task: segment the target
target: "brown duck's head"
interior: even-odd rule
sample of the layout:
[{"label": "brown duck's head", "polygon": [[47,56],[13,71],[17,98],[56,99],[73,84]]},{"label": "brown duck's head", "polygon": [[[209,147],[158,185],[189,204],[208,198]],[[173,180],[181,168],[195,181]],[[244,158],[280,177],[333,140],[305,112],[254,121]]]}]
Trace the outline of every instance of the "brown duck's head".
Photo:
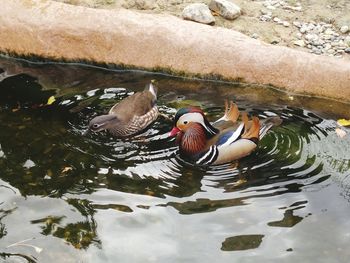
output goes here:
[{"label": "brown duck's head", "polygon": [[119,121],[118,117],[115,115],[102,115],[94,118],[90,121],[88,131],[98,132],[103,130],[107,130],[111,128],[116,125]]}]

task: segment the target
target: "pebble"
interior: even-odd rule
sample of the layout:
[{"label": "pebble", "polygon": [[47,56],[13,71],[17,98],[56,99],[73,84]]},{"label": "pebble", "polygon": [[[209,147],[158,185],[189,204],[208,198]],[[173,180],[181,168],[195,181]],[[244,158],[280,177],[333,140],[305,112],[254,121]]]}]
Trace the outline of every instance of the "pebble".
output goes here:
[{"label": "pebble", "polygon": [[215,19],[213,15],[211,13],[207,5],[202,3],[195,3],[189,5],[185,7],[182,13],[182,17],[186,20],[189,20],[205,24],[210,24],[215,23]]},{"label": "pebble", "polygon": [[329,28],[328,27],[324,33],[327,35],[333,35],[335,32],[331,29]]},{"label": "pebble", "polygon": [[[296,38],[293,45],[308,48],[310,52],[319,55],[323,54],[331,56],[340,57],[345,54],[350,54],[350,25],[343,25],[339,27],[334,26],[331,19],[328,19],[323,22],[310,21],[306,23],[299,20],[294,21],[290,23],[278,17],[274,17],[271,10],[274,10],[278,8],[286,9],[290,12],[295,11],[302,11],[302,6],[300,2],[290,1],[284,0],[258,0],[261,1],[264,8],[260,10],[262,15],[258,18],[262,21],[272,21],[277,24],[287,27],[293,26],[297,28],[299,32],[296,32]],[[277,43],[280,41],[273,41],[270,43]]]},{"label": "pebble", "polygon": [[349,27],[345,25],[341,27],[340,30],[341,33],[345,34],[349,31]]},{"label": "pebble", "polygon": [[255,39],[259,38],[259,35],[256,33],[254,33],[250,36]]},{"label": "pebble", "polygon": [[303,34],[307,32],[308,31],[307,27],[303,26],[302,25],[299,31],[301,31],[299,32]]},{"label": "pebble", "polygon": [[288,27],[290,26],[290,23],[286,21],[283,21],[283,26]]},{"label": "pebble", "polygon": [[271,21],[272,17],[268,15],[263,15],[259,17],[260,21],[265,21],[263,22]]},{"label": "pebble", "polygon": [[324,45],[324,50],[326,50],[326,51],[332,48],[331,44],[328,43]]},{"label": "pebble", "polygon": [[268,11],[263,9],[259,11],[262,13],[260,14],[265,15],[272,16],[272,12],[270,11]]},{"label": "pebble", "polygon": [[297,21],[295,21],[294,20],[293,25],[299,28],[301,28],[301,23]]},{"label": "pebble", "polygon": [[296,40],[295,42],[294,40],[294,45],[302,47],[306,46],[305,45],[305,44],[304,40]]},{"label": "pebble", "polygon": [[219,14],[223,17],[230,20],[234,20],[235,19],[241,15],[241,11],[240,7],[232,2],[225,0],[212,0],[209,4],[209,9]]}]

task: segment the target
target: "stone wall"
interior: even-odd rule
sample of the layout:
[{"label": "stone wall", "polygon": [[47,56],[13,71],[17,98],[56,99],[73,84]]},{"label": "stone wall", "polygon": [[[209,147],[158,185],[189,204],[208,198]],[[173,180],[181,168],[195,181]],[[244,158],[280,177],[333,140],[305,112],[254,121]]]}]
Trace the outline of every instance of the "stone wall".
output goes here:
[{"label": "stone wall", "polygon": [[145,14],[122,9],[114,10],[93,9],[79,6],[74,6],[48,0],[2,0],[0,12],[0,51],[25,56],[32,55],[57,60],[79,61],[84,60],[99,63],[109,63],[153,70],[158,69],[190,75],[220,76],[228,80],[238,80],[248,83],[271,85],[292,92],[320,96],[350,102],[350,61],[341,59],[314,55],[284,47],[269,45],[229,29],[209,26],[187,21],[168,15]]}]

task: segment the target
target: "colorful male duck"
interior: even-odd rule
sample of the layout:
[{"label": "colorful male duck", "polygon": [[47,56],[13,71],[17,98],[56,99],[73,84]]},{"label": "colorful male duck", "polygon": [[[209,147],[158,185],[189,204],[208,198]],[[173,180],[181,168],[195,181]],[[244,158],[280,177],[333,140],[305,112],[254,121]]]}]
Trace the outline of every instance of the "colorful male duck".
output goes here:
[{"label": "colorful male duck", "polygon": [[180,156],[184,159],[192,162],[198,165],[214,165],[226,163],[242,158],[250,154],[257,146],[259,139],[263,137],[270,128],[280,124],[282,120],[278,117],[267,118],[260,122],[258,117],[254,117],[249,121],[247,114],[243,113],[241,122],[237,121],[240,114],[237,105],[232,102],[229,104],[225,100],[225,112],[224,116],[213,123],[209,123],[202,110],[194,107],[182,108],[175,114],[174,127],[168,136],[176,136],[179,147]]},{"label": "colorful male duck", "polygon": [[97,116],[90,121],[88,131],[90,130],[96,132],[104,130],[108,130],[113,135],[117,137],[126,137],[134,135],[142,131],[153,122],[157,119],[159,112],[156,104],[157,98],[157,89],[151,82],[142,92],[138,92],[124,99],[120,102],[112,107],[107,115]]}]

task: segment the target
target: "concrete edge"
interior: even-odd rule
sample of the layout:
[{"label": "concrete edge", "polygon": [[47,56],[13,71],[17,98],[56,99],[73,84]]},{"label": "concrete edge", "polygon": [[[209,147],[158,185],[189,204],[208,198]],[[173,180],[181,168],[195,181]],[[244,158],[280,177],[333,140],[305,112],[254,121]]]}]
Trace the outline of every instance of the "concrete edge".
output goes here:
[{"label": "concrete edge", "polygon": [[0,12],[0,52],[17,54],[21,56],[33,55],[55,60],[76,61],[87,61],[110,64],[123,65],[151,70],[160,69],[170,72],[200,76],[219,76],[227,80],[238,80],[248,83],[271,85],[280,89],[299,94],[314,95],[350,103],[350,60],[314,55],[284,47],[269,45],[250,38],[238,32],[223,28],[207,26],[184,20],[168,15],[156,15],[140,13],[127,10],[110,10],[94,9],[64,4],[48,0],[3,0]]}]

